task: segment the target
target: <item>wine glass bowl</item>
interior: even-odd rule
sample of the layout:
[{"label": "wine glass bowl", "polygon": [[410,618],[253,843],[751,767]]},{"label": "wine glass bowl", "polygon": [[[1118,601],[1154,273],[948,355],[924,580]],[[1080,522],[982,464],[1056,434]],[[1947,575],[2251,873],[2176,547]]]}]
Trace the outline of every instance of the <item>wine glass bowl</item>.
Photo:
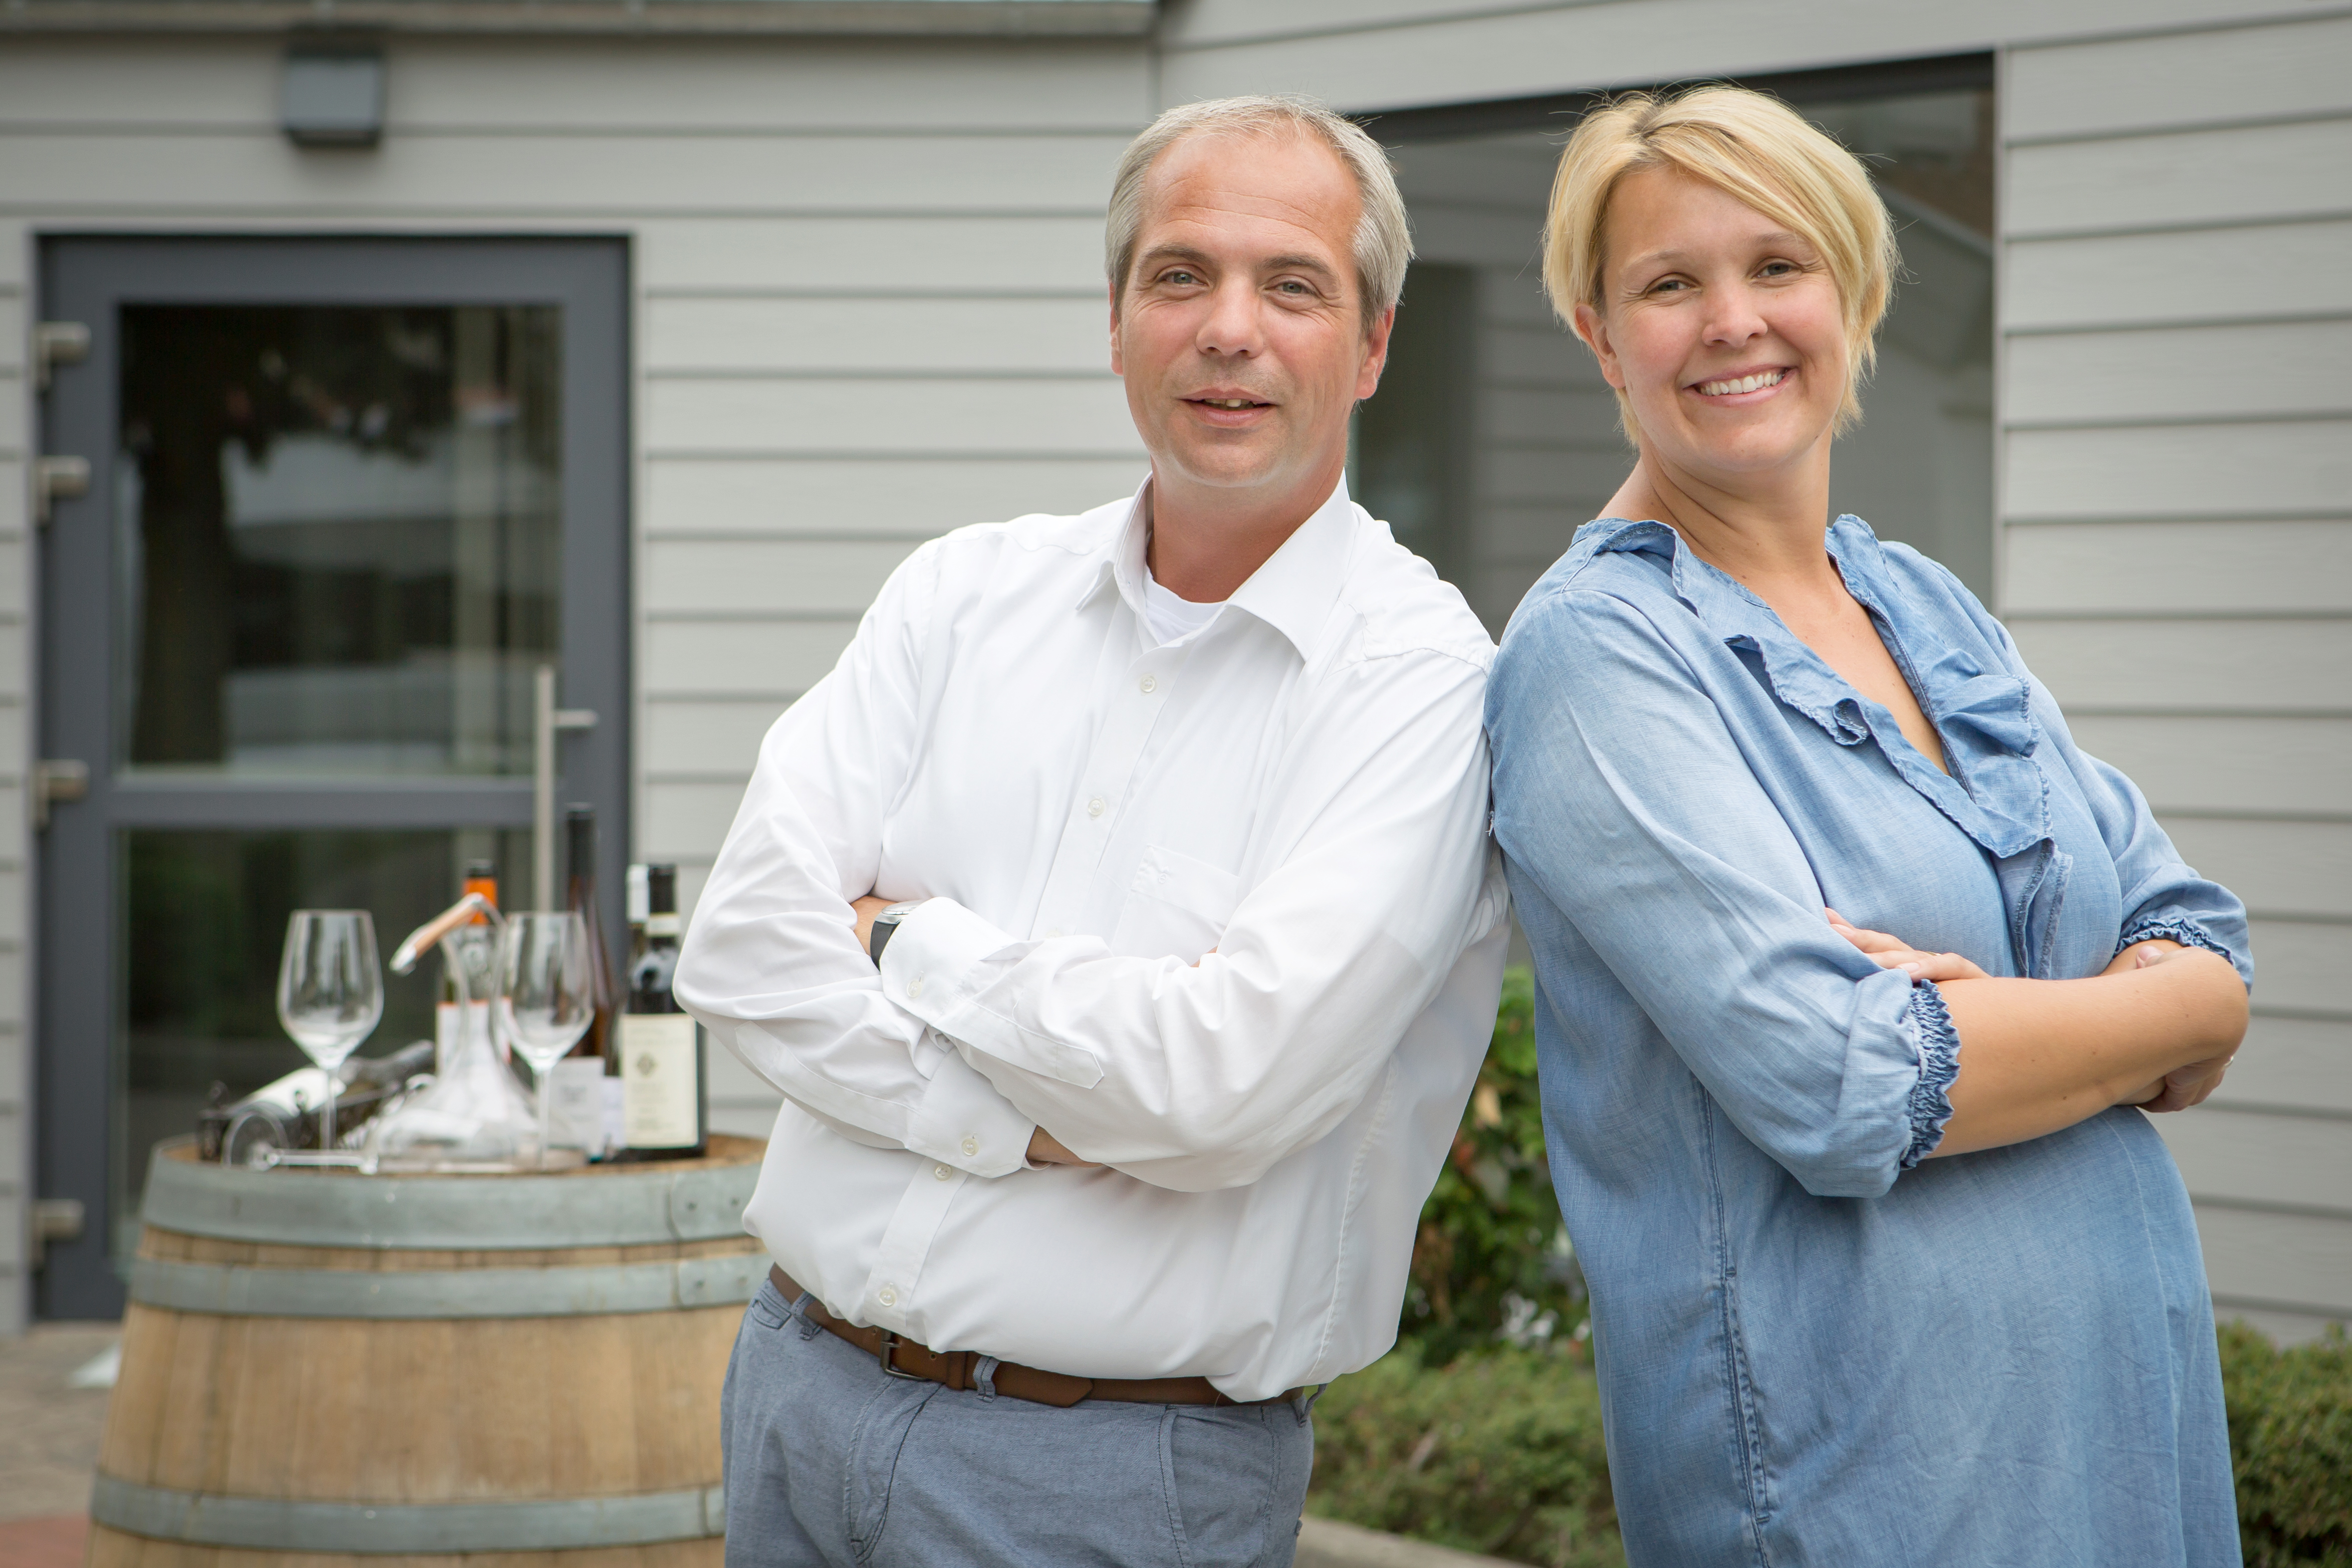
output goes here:
[{"label": "wine glass bowl", "polygon": [[538,1086],[540,1159],[542,1169],[550,1163],[551,1112],[549,1080],[551,1068],[584,1035],[594,1016],[595,984],[586,923],[577,911],[538,911],[509,915],[499,941],[493,1005],[495,1023],[510,1047],[531,1066]]},{"label": "wine glass bowl", "polygon": [[378,1026],[383,1010],[383,989],[371,914],[364,910],[296,910],[289,916],[277,987],[278,1014],[284,1031],[324,1073],[327,1080],[321,1113],[320,1152],[331,1154],[336,1145],[336,1093],[341,1065]]}]

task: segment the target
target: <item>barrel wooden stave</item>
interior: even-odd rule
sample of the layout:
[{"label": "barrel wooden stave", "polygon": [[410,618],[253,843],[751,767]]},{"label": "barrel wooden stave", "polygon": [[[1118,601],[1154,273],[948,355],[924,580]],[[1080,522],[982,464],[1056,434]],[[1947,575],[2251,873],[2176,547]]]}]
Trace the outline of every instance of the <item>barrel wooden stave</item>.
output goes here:
[{"label": "barrel wooden stave", "polygon": [[[739,1301],[665,1310],[520,1318],[368,1319],[214,1314],[133,1303],[126,1310],[121,1366],[100,1458],[100,1476],[174,1493],[347,1505],[499,1504],[689,1492],[719,1481],[719,1392],[742,1310]],[[638,1265],[757,1254],[749,1237],[530,1250],[307,1247],[148,1229],[141,1258],[250,1268],[395,1273]],[[557,1551],[396,1554],[260,1550],[149,1538],[100,1523],[93,1526],[89,1562],[104,1568],[384,1568],[397,1563],[568,1568],[717,1568],[724,1550],[717,1536]],[[755,1163],[758,1142],[714,1138],[712,1163]],[[268,1180],[354,1180],[308,1173],[273,1173]],[[622,1171],[656,1178],[673,1167],[627,1167]]]}]

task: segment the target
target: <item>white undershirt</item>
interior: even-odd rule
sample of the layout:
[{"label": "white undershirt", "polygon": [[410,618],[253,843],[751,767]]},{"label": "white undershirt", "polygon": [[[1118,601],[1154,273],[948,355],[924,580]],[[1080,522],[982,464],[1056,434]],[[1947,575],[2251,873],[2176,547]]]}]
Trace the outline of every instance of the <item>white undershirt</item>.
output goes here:
[{"label": "white undershirt", "polygon": [[1159,644],[1165,646],[1194,633],[1213,621],[1223,607],[1225,601],[1201,603],[1185,600],[1158,583],[1146,564],[1144,571],[1145,610],[1149,628]]}]

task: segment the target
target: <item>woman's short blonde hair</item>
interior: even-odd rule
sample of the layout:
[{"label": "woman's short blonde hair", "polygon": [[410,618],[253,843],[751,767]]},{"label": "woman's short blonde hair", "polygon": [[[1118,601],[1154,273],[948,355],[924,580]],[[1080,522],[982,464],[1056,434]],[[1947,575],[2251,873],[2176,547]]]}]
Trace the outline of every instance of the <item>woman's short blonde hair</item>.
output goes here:
[{"label": "woman's short blonde hair", "polygon": [[[1807,240],[1822,258],[1839,296],[1849,347],[1849,378],[1835,426],[1841,432],[1861,416],[1856,390],[1874,362],[1874,333],[1886,310],[1899,257],[1888,215],[1865,169],[1852,153],[1780,100],[1748,89],[1718,85],[1664,96],[1635,92],[1611,100],[1585,115],[1563,151],[1553,185],[1544,234],[1543,279],[1553,309],[1572,330],[1579,302],[1606,315],[1603,279],[1608,206],[1619,182],[1636,170],[1665,166],[1717,187]],[[1628,396],[1617,392],[1624,432],[1638,444],[1639,431]]]}]

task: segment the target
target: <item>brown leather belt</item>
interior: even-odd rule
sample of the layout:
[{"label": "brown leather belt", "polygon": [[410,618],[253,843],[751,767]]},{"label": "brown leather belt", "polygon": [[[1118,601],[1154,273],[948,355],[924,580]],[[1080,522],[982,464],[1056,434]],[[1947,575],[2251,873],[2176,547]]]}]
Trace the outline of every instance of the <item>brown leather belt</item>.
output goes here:
[{"label": "brown leather belt", "polygon": [[[1230,1399],[1202,1375],[1139,1380],[1093,1379],[1045,1371],[999,1361],[990,1379],[997,1394],[1065,1408],[1087,1399],[1167,1405],[1226,1405],[1243,1404],[1268,1405],[1296,1400],[1303,1388],[1265,1400],[1244,1402]],[[877,1360],[882,1371],[891,1376],[933,1381],[956,1391],[976,1387],[975,1370],[982,1355],[969,1351],[940,1353],[876,1327],[857,1327],[835,1316],[812,1295],[804,1310],[810,1321]],[[772,1265],[770,1278],[789,1304],[805,1294],[781,1268]]]}]

